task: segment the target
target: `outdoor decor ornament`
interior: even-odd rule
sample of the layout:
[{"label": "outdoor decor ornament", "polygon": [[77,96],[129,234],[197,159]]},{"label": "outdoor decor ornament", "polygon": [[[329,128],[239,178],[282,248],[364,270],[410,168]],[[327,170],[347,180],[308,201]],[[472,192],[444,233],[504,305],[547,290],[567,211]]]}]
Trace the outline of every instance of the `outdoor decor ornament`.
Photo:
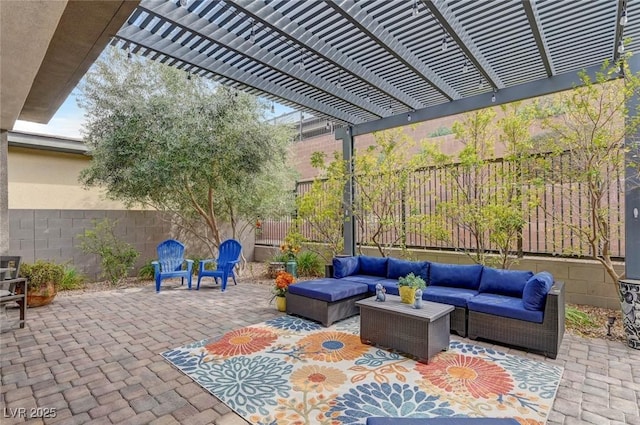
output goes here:
[{"label": "outdoor decor ornament", "polygon": [[386,297],[385,293],[386,291],[384,287],[380,284],[376,284],[376,296],[375,301],[382,302],[386,301]]},{"label": "outdoor decor ornament", "polygon": [[421,309],[423,308],[422,291],[421,289],[417,289],[415,293],[415,298],[413,307],[416,309]]}]

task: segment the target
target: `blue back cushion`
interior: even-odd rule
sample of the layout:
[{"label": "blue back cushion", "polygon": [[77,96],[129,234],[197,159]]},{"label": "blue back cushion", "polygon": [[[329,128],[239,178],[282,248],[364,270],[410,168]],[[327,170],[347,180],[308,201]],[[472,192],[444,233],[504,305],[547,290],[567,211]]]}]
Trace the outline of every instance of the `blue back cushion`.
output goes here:
[{"label": "blue back cushion", "polygon": [[403,260],[391,257],[389,257],[387,265],[387,278],[392,279],[398,279],[412,273],[416,276],[418,276],[428,282],[429,264],[427,261],[413,261]]},{"label": "blue back cushion", "polygon": [[523,302],[524,308],[528,310],[541,311],[544,309],[547,294],[553,285],[554,280],[552,276],[549,272],[540,272],[531,277],[527,282],[523,290]]},{"label": "blue back cushion", "polygon": [[382,257],[360,256],[359,259],[359,268],[360,266],[359,274],[362,274],[374,276],[386,277],[387,267],[387,257]]},{"label": "blue back cushion", "polygon": [[533,276],[533,272],[528,271],[497,269],[489,267],[485,267],[483,271],[479,289],[479,293],[489,293],[521,298],[523,293],[524,288],[528,280]]},{"label": "blue back cushion", "polygon": [[430,268],[430,276],[429,285],[453,287],[478,290],[481,276],[483,272],[483,266],[478,264],[472,265],[446,264],[438,263],[431,263]]},{"label": "blue back cushion", "polygon": [[359,273],[359,264],[358,257],[341,257],[337,258],[333,258],[334,278],[341,278],[355,274]]}]

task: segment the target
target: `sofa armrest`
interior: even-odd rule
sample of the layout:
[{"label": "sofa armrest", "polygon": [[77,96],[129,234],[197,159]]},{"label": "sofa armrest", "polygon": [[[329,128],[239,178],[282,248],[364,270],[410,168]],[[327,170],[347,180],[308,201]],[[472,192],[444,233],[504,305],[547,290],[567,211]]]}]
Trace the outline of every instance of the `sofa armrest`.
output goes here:
[{"label": "sofa armrest", "polygon": [[559,349],[561,343],[565,332],[565,287],[564,282],[559,281],[555,281],[547,295],[544,314],[543,325],[548,332],[554,333],[557,341],[557,349]]}]

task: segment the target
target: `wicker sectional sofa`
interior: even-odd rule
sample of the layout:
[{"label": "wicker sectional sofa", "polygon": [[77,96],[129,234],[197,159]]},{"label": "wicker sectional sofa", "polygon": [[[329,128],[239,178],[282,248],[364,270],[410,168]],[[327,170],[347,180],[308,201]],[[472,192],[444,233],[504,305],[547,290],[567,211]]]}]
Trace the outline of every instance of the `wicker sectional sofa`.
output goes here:
[{"label": "wicker sectional sofa", "polygon": [[547,272],[534,273],[530,271],[496,269],[480,265],[447,264],[423,261],[410,261],[389,257],[354,256],[333,259],[334,277],[299,283],[291,286],[287,295],[287,312],[318,321],[329,327],[333,322],[359,313],[355,301],[374,295],[376,284],[381,284],[388,294],[398,295],[398,278],[413,273],[422,277],[429,284],[423,292],[423,300],[453,305],[455,310],[450,315],[451,331],[472,339],[479,338],[540,352],[551,358],[556,358],[564,333],[564,286],[562,282],[554,282],[553,277]]}]

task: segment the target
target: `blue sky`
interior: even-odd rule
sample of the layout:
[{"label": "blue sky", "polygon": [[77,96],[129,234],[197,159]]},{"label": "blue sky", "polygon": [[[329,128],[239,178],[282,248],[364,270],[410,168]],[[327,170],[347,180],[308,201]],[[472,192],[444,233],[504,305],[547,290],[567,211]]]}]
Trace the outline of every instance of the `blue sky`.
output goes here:
[{"label": "blue sky", "polygon": [[[83,110],[78,107],[74,91],[65,101],[53,117],[48,124],[39,124],[20,120],[16,121],[13,129],[17,131],[21,131],[33,133],[59,136],[82,139],[81,128],[85,119]],[[275,103],[275,114],[271,114],[269,110],[265,114],[270,118],[277,116],[293,111],[293,110],[285,106]]]}]

